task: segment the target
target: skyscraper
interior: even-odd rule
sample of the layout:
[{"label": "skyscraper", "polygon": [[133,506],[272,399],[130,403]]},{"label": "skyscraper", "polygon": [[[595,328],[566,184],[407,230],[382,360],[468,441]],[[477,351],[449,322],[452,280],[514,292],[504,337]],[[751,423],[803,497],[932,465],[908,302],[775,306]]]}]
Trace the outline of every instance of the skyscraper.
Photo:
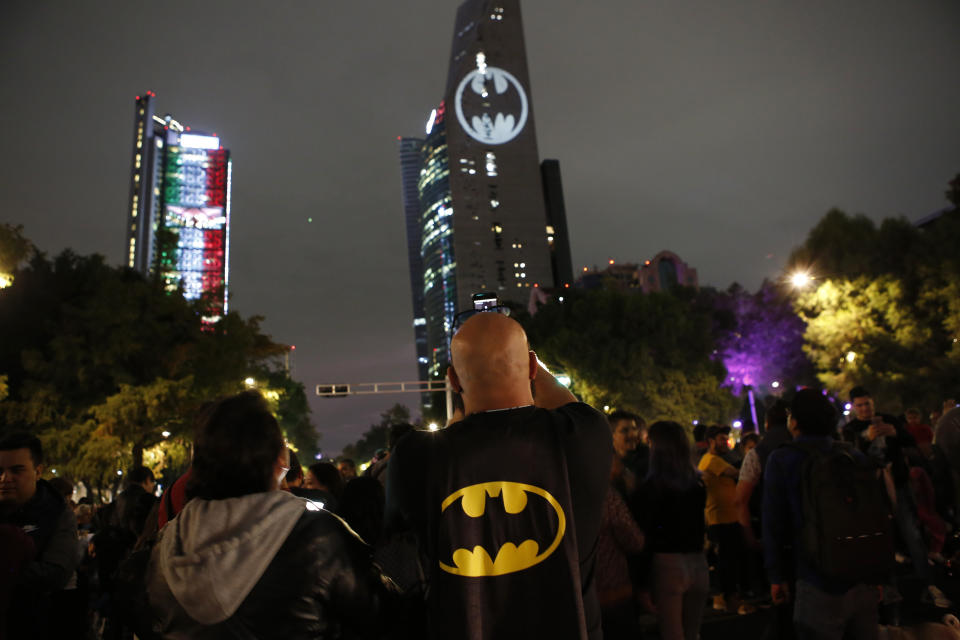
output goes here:
[{"label": "skyscraper", "polygon": [[420,254],[421,235],[420,230],[420,201],[419,196],[420,166],[420,156],[424,140],[410,137],[399,139],[399,149],[401,166],[402,190],[410,265],[412,304],[414,315],[413,325],[415,336],[415,344],[418,363],[418,376],[420,380],[427,380],[429,359],[427,347],[427,337],[424,302],[422,258]]},{"label": "skyscraper", "polygon": [[[534,125],[519,0],[465,0],[458,9],[444,100],[430,115],[420,151],[419,208],[419,255],[410,244],[411,283],[417,287],[414,271],[422,271],[423,307],[413,312],[425,321],[429,380],[441,378],[445,373],[449,340],[455,313],[471,308],[471,295],[483,291],[497,291],[502,301],[526,305],[533,287],[562,285],[572,279],[558,164],[554,162],[541,171]],[[549,218],[545,201],[545,189],[551,198]],[[412,208],[405,207],[409,230]]]},{"label": "skyscraper", "polygon": [[204,322],[216,322],[227,310],[231,176],[232,168],[229,151],[223,148],[217,135],[191,131],[168,114],[162,117],[155,114],[155,94],[149,92],[136,98],[130,205],[127,228],[127,266],[147,275],[151,274],[161,279],[168,291],[175,292],[181,289],[188,300],[205,299]]}]

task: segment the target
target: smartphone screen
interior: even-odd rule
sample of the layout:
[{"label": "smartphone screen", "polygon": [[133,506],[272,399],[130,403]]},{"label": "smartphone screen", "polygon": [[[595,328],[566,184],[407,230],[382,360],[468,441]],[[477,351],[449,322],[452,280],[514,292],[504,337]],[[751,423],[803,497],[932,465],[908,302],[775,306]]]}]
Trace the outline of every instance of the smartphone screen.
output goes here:
[{"label": "smartphone screen", "polygon": [[485,311],[499,306],[499,302],[497,294],[490,292],[476,293],[472,297],[475,311]]}]

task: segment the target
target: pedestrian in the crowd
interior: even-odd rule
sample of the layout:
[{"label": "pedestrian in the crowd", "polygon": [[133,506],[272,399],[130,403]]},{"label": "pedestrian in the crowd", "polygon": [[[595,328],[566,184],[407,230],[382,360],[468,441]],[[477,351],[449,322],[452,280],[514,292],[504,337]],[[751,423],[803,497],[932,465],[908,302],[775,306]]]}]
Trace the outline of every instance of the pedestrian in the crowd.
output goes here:
[{"label": "pedestrian in the crowd", "polygon": [[378,479],[366,476],[362,476],[353,479],[346,483],[342,491],[340,504],[336,513],[345,520],[356,533],[369,545],[376,545],[380,538],[382,532],[385,503],[385,496],[384,487]]},{"label": "pedestrian in the crowd", "polygon": [[32,544],[33,554],[18,533],[13,534],[15,542],[11,544],[13,560],[8,562],[19,567],[10,578],[4,576],[2,580],[10,590],[6,624],[6,637],[13,639],[54,637],[51,626],[54,595],[64,589],[78,567],[76,517],[60,494],[41,478],[43,470],[43,448],[38,438],[29,433],[12,433],[0,439],[0,527],[11,526],[28,537]]},{"label": "pedestrian in the crowd", "polygon": [[357,469],[355,461],[349,458],[341,458],[336,465],[343,483],[347,482],[357,476]]},{"label": "pedestrian in the crowd", "polygon": [[921,525],[918,519],[916,499],[911,488],[909,467],[907,462],[906,449],[917,446],[915,439],[894,416],[876,413],[873,397],[868,390],[859,385],[850,391],[850,399],[855,417],[842,428],[843,438],[887,469],[892,479],[895,495],[891,496],[897,528],[910,559],[915,573],[926,584],[922,599],[941,608],[949,607],[951,603],[938,587],[933,584],[934,574],[928,562],[928,549],[922,535]]},{"label": "pedestrian in the crowd", "polygon": [[[736,504],[750,570],[761,574],[765,589],[769,589],[762,568],[762,525],[763,472],[770,454],[779,447],[793,440],[794,435],[788,428],[788,404],[779,398],[766,410],[764,435],[755,447],[747,452],[739,472],[736,490]],[[785,640],[793,636],[793,601],[781,603],[775,607],[774,614],[764,631],[764,639]]]},{"label": "pedestrian in the crowd", "polygon": [[636,488],[637,476],[627,461],[633,462],[635,452],[640,443],[640,430],[638,424],[638,415],[622,410],[617,410],[606,416],[611,431],[614,451],[621,463],[617,466],[620,472],[614,480],[614,485],[624,498],[630,496]]},{"label": "pedestrian in the crowd", "polygon": [[302,487],[304,480],[304,473],[303,468],[295,452],[288,447],[288,452],[290,459],[290,468],[284,479],[285,489],[290,490]]},{"label": "pedestrian in the crowd", "polygon": [[596,590],[601,609],[604,640],[632,639],[638,636],[637,613],[634,605],[635,597],[628,560],[632,557],[643,551],[644,537],[615,484],[623,472],[623,459],[614,454],[610,474],[611,485],[604,502],[601,525],[597,546]]},{"label": "pedestrian in the crowd", "polygon": [[111,523],[123,528],[131,533],[135,541],[141,534],[148,515],[158,501],[154,494],[156,487],[155,476],[150,468],[143,466],[131,468],[126,477],[126,484],[124,490],[118,495],[111,518]]},{"label": "pedestrian in the crowd", "polygon": [[154,629],[167,638],[262,637],[295,638],[365,636],[377,619],[376,579],[370,568],[369,550],[338,518],[279,488],[289,466],[283,435],[265,400],[253,390],[216,402],[201,422],[194,441],[194,454],[187,494],[190,500],[162,531],[152,553],[146,578],[147,591],[154,618]]},{"label": "pedestrian in the crowd", "polygon": [[171,486],[166,489],[161,497],[158,509],[158,528],[163,528],[169,520],[173,519],[182,509],[187,502],[186,489],[188,483],[191,475],[192,469],[188,468]]},{"label": "pedestrian in the crowd", "polygon": [[930,458],[934,432],[930,425],[923,422],[922,417],[922,412],[916,408],[909,408],[904,413],[906,423],[905,427],[908,433],[914,438],[917,447],[921,454],[926,458]]},{"label": "pedestrian in the crowd", "polygon": [[736,481],[739,474],[735,468],[723,459],[722,455],[729,450],[730,427],[712,426],[707,429],[705,436],[709,447],[697,466],[702,473],[707,492],[705,515],[708,536],[717,549],[717,568],[722,592],[714,597],[713,604],[714,609],[742,614],[751,613],[754,609],[752,605],[742,601],[740,590],[742,583],[742,559],[744,547],[736,503]]},{"label": "pedestrian in the crowd", "polygon": [[124,488],[113,502],[101,508],[98,517],[101,525],[92,540],[91,545],[98,582],[99,595],[96,607],[98,614],[104,622],[103,636],[109,640],[119,640],[124,634],[121,618],[123,614],[114,603],[116,596],[116,575],[120,566],[132,551],[144,528],[147,518],[157,501],[153,494],[156,485],[153,472],[148,468],[142,466],[131,468],[125,476]]},{"label": "pedestrian in the crowd", "polygon": [[709,589],[709,571],[704,552],[706,490],[691,460],[691,450],[687,434],[678,423],[661,421],[649,426],[649,440],[651,449],[649,474],[637,490],[637,498],[641,515],[640,527],[644,531],[647,549],[653,556],[649,587],[653,592],[659,633],[662,640],[696,640],[699,636],[700,625]]},{"label": "pedestrian in the crowd", "polygon": [[387,475],[387,470],[389,463],[390,453],[402,437],[416,429],[412,424],[404,422],[391,425],[388,434],[388,447],[379,459],[375,456],[375,459],[364,473],[364,475],[377,479],[381,484],[385,486]]},{"label": "pedestrian in the crowd", "polygon": [[878,471],[861,452],[843,443],[834,443],[836,413],[828,399],[817,390],[803,389],[797,393],[791,404],[792,424],[798,433],[795,443],[783,446],[771,453],[764,468],[763,539],[766,566],[774,604],[794,599],[795,635],[801,639],[833,640],[878,638],[878,576],[882,579],[892,558],[887,513]]},{"label": "pedestrian in the crowd", "polygon": [[955,522],[960,519],[960,408],[955,408],[946,412],[936,424],[934,443],[939,455],[946,464],[943,476],[949,475],[952,481],[953,490],[952,494],[954,499],[952,507]]},{"label": "pedestrian in the crowd", "polygon": [[387,487],[387,532],[412,531],[417,535],[430,581],[426,638],[517,639],[541,638],[582,640],[601,637],[601,618],[594,585],[597,538],[613,449],[605,416],[580,402],[536,361],[520,324],[498,313],[479,313],[465,321],[451,342],[452,364],[447,373],[451,387],[462,395],[466,418],[440,431],[409,433],[397,446],[390,459]]},{"label": "pedestrian in the crowd", "polygon": [[301,489],[297,495],[318,503],[323,508],[332,512],[337,512],[343,484],[338,468],[333,463],[320,461],[309,466]]},{"label": "pedestrian in the crowd", "polygon": [[708,451],[709,447],[706,435],[708,425],[701,423],[696,423],[693,429],[694,446],[692,452],[692,457],[694,464],[698,464],[703,455]]},{"label": "pedestrian in the crowd", "polygon": [[788,428],[788,412],[786,403],[782,400],[778,400],[766,411],[765,422],[765,433],[756,446],[745,454],[743,463],[739,471],[736,489],[736,501],[739,521],[741,525],[746,545],[751,548],[760,549],[759,535],[762,497],[762,479],[763,469],[771,452],[783,444],[792,441],[793,435]]},{"label": "pedestrian in the crowd", "polygon": [[759,444],[760,436],[754,432],[750,432],[743,435],[738,443],[741,449],[744,458]]}]

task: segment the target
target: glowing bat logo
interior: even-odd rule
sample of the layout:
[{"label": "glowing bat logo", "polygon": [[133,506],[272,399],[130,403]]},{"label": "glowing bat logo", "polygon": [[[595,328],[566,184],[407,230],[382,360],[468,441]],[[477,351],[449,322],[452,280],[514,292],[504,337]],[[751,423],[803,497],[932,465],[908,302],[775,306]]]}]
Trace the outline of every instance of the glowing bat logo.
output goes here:
[{"label": "glowing bat logo", "polygon": [[542,562],[554,552],[560,544],[566,530],[566,518],[558,501],[544,489],[531,485],[506,481],[496,481],[472,485],[458,490],[447,497],[440,506],[447,529],[442,546],[449,548],[451,562],[439,561],[440,568],[447,573],[467,577],[492,577],[525,570]]},{"label": "glowing bat logo", "polygon": [[510,73],[500,68],[484,65],[483,69],[474,69],[465,76],[458,86],[455,97],[455,106],[457,117],[463,129],[474,139],[484,144],[497,145],[508,142],[517,136],[525,125],[529,111],[528,101],[524,91],[518,80]]}]

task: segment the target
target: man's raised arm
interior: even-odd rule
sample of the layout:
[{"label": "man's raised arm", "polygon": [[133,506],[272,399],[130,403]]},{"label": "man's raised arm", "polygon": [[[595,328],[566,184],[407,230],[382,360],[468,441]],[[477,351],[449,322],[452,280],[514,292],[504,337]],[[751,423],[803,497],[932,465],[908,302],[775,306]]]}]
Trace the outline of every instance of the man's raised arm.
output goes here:
[{"label": "man's raised arm", "polygon": [[548,371],[536,357],[535,353],[531,351],[531,358],[536,364],[536,373],[533,380],[534,390],[534,403],[538,408],[554,409],[573,402],[578,402],[577,398]]}]

